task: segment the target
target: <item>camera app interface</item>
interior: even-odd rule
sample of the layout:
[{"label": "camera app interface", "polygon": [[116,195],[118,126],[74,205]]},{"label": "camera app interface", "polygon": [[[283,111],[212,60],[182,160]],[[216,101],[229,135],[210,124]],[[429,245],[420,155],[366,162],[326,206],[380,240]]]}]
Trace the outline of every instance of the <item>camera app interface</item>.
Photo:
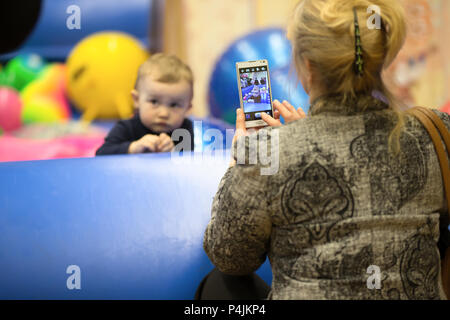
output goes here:
[{"label": "camera app interface", "polygon": [[261,113],[264,112],[272,116],[272,112],[269,88],[267,66],[262,66],[258,67],[239,68],[240,80],[240,88],[242,96],[244,113],[245,113],[246,121],[257,120],[261,120]]}]

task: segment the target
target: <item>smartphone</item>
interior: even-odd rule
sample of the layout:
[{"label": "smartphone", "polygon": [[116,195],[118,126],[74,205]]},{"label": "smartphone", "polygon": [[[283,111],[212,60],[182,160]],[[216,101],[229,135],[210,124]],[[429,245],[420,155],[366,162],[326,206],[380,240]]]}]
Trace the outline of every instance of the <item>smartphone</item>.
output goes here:
[{"label": "smartphone", "polygon": [[246,128],[263,126],[267,126],[266,122],[262,120],[261,113],[266,113],[273,117],[272,96],[270,82],[268,60],[262,60],[238,62],[236,64],[237,79],[240,99],[240,105],[244,112],[245,118]]}]

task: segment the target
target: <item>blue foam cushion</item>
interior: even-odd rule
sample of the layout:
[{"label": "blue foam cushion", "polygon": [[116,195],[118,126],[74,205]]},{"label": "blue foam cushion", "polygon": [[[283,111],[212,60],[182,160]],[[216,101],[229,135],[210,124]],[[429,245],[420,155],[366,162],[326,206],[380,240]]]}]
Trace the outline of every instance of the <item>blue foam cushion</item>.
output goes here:
[{"label": "blue foam cushion", "polygon": [[[210,217],[211,204],[219,182],[228,165],[229,153],[223,156],[215,155],[189,161],[186,156],[176,161],[168,154],[158,154],[107,156],[92,158],[0,163],[0,299],[192,299],[199,282],[213,267],[202,247],[203,234]],[[66,283],[70,275],[65,272],[69,265],[78,265],[81,271],[81,289],[68,290]],[[271,283],[270,265],[267,261],[257,272],[267,283]]]}]

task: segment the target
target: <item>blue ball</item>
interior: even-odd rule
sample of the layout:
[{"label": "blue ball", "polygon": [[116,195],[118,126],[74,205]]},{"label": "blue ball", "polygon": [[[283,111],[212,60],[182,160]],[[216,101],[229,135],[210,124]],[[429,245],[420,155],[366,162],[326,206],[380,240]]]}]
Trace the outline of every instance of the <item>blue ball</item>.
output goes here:
[{"label": "blue ball", "polygon": [[309,108],[309,99],[302,87],[296,76],[295,69],[292,63],[290,42],[285,35],[285,30],[278,28],[269,28],[251,33],[239,39],[232,44],[218,60],[215,67],[210,80],[208,100],[210,108],[210,111],[213,116],[234,124],[235,120],[235,109],[240,106],[236,75],[236,62],[241,61],[267,59],[269,64],[270,76],[272,91],[272,97],[281,101],[287,100],[297,107],[301,106],[306,113]]}]

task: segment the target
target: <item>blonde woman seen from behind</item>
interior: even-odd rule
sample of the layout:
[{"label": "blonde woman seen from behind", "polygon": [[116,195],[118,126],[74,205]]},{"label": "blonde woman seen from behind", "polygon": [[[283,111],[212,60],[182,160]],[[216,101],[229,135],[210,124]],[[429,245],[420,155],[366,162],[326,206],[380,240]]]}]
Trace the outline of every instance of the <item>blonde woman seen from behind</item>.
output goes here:
[{"label": "blonde woman seen from behind", "polygon": [[[401,112],[401,102],[397,102],[383,83],[382,72],[393,61],[403,44],[406,34],[405,20],[402,8],[396,0],[303,0],[296,6],[287,33],[292,44],[294,61],[299,79],[310,97],[311,105],[307,115],[287,102],[274,102],[275,118],[263,114],[263,119],[270,125],[256,133],[246,132],[242,110],[237,112],[234,158],[222,179],[212,205],[212,215],[204,236],[204,249],[216,267],[203,281],[197,293],[199,299],[227,299],[251,298],[288,299],[445,299],[440,268],[441,241],[448,236],[445,201],[439,164],[430,137],[419,122]],[[268,162],[260,160],[252,162],[236,158],[240,154],[250,154],[253,140],[263,136],[257,143],[258,151],[263,147],[277,156],[278,170],[272,174],[260,174]],[[274,280],[270,288],[253,273],[269,256]],[[367,8],[374,5],[380,9],[380,28],[367,28]],[[439,116],[450,129],[450,116],[437,112]],[[282,125],[278,119],[281,113],[287,123]],[[245,287],[237,285],[239,278]]]}]

